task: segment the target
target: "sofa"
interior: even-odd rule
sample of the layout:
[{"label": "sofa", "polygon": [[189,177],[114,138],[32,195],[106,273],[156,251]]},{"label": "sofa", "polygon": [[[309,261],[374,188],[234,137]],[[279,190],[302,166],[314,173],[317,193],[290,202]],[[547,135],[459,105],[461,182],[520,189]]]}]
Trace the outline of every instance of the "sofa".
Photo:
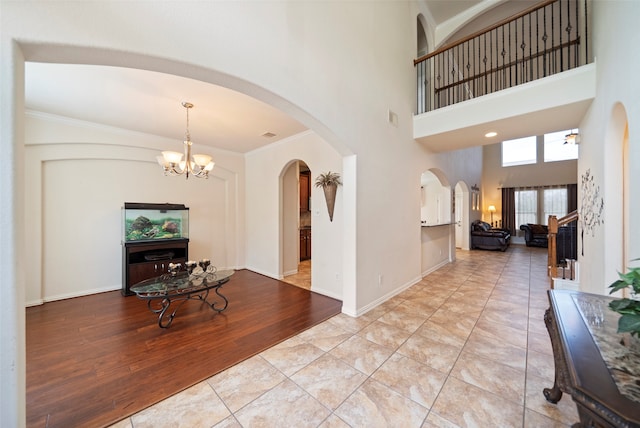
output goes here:
[{"label": "sofa", "polygon": [[[558,264],[563,264],[565,259],[577,259],[577,228],[574,223],[568,225],[559,227],[556,237],[556,251]],[[548,248],[548,228],[546,225],[532,224],[524,224],[519,227],[525,232],[525,242],[528,247],[534,246]]]},{"label": "sofa", "polygon": [[548,228],[546,225],[536,224],[532,224],[528,223],[520,226],[520,230],[525,231],[525,242],[527,247],[541,247],[548,248]]},{"label": "sofa", "polygon": [[471,226],[471,249],[500,250],[504,252],[509,247],[511,235],[509,231],[504,229],[492,228],[490,224],[476,219]]}]

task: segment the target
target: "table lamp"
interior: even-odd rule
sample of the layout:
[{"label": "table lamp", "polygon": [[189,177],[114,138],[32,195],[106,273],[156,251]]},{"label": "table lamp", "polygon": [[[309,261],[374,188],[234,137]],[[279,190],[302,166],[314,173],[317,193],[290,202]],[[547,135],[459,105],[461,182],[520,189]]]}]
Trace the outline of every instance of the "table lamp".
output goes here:
[{"label": "table lamp", "polygon": [[491,224],[492,228],[494,226],[493,219],[493,214],[496,210],[496,207],[493,205],[489,205],[488,210],[490,212],[491,218]]}]

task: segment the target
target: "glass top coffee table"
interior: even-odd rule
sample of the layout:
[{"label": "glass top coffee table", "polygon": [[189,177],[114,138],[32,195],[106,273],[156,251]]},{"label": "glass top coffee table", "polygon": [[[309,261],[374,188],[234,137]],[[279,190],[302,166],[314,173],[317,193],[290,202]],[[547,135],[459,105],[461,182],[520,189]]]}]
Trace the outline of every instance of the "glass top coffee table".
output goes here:
[{"label": "glass top coffee table", "polygon": [[[221,294],[220,289],[223,284],[229,281],[230,277],[234,274],[233,270],[216,271],[211,269],[204,271],[199,268],[190,273],[185,271],[167,274],[157,277],[145,280],[131,287],[131,291],[135,293],[139,298],[147,300],[147,306],[152,313],[158,314],[158,323],[161,328],[169,328],[179,308],[185,301],[197,299],[205,303],[217,312],[222,312],[227,308],[228,302],[227,298]],[[214,289],[216,293],[223,301],[219,303],[214,301],[210,303],[207,299],[210,289]],[[169,312],[170,305],[175,302],[179,302],[174,307],[173,311]]]}]

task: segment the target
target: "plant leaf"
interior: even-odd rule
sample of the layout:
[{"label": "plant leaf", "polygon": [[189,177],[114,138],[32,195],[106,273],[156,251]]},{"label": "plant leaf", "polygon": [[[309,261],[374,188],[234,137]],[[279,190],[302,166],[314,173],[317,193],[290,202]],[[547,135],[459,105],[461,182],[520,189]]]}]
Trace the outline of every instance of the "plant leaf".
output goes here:
[{"label": "plant leaf", "polygon": [[622,315],[618,322],[618,333],[630,332],[635,335],[640,331],[640,314],[626,314]]},{"label": "plant leaf", "polygon": [[[626,273],[622,273],[618,272],[619,279],[610,285],[609,288],[611,288],[610,294],[627,287],[631,287],[635,293],[640,294],[640,267],[630,267]],[[640,260],[640,259],[633,259],[632,262]]]},{"label": "plant leaf", "polygon": [[315,184],[316,187],[325,187],[329,185],[342,185],[340,178],[340,174],[329,171],[329,172],[325,173],[321,173],[316,179]]},{"label": "plant leaf", "polygon": [[609,303],[609,307],[615,311],[622,314],[629,313],[633,314],[636,310],[640,309],[638,306],[638,302],[634,300],[628,299],[622,299],[618,300],[614,300]]},{"label": "plant leaf", "polygon": [[622,280],[617,280],[608,287],[611,288],[610,294],[611,294],[621,289],[627,288],[629,284],[626,282]]}]

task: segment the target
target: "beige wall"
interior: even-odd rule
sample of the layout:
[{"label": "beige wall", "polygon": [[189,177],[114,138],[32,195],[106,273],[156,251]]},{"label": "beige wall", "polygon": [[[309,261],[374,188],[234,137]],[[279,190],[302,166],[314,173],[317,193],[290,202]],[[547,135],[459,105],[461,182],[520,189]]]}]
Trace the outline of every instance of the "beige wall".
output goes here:
[{"label": "beige wall", "polygon": [[[172,149],[176,142],[158,137],[49,115],[28,113],[25,142],[26,170],[25,244],[29,260],[26,276],[26,305],[122,288],[122,217],[121,208],[124,202],[181,203],[190,208],[190,236],[189,255],[191,259],[210,258],[218,268],[244,267],[244,234],[238,223],[244,216],[244,159],[240,156],[210,150],[217,164],[208,179],[164,177],[155,157],[162,148]],[[83,279],[70,281],[70,277]]]}]

